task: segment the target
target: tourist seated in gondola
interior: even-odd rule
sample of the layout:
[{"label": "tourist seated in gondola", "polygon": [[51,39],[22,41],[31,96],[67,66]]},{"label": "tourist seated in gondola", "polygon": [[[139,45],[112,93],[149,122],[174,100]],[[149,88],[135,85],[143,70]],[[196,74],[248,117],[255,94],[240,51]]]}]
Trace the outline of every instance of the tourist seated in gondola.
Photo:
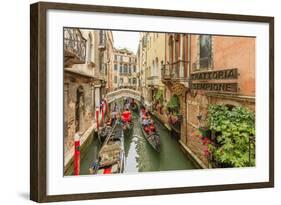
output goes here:
[{"label": "tourist seated in gondola", "polygon": [[142,121],[142,124],[144,127],[149,125],[149,123],[150,123],[148,118],[145,116],[144,117]]},{"label": "tourist seated in gondola", "polygon": [[116,121],[116,117],[114,112],[113,114],[112,112],[111,117],[108,118],[106,122],[107,127],[108,126],[111,126],[112,127]]},{"label": "tourist seated in gondola", "polygon": [[128,108],[126,108],[124,112],[122,114],[121,119],[123,123],[126,123],[131,122],[132,118],[131,112],[130,112]]},{"label": "tourist seated in gondola", "polygon": [[151,120],[149,128],[150,132],[155,132],[156,130],[154,124],[153,120],[152,122]]},{"label": "tourist seated in gondola", "polygon": [[106,126],[112,126],[113,122],[112,124],[112,118],[108,118],[106,121]]}]

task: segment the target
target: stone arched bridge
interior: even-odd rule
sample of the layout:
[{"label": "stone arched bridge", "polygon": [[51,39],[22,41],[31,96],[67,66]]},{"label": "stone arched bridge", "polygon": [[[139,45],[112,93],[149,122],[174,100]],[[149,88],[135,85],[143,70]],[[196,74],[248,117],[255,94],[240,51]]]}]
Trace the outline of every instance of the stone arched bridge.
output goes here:
[{"label": "stone arched bridge", "polygon": [[131,89],[125,88],[121,88],[123,89],[118,89],[118,90],[107,93],[106,96],[107,102],[110,103],[118,99],[126,97],[135,99],[136,100],[141,101],[141,93],[138,91]]}]

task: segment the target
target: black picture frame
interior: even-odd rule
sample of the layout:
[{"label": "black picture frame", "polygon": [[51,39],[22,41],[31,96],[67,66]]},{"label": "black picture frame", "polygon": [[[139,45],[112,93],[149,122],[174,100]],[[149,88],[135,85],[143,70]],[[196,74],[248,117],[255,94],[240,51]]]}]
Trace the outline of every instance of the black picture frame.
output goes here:
[{"label": "black picture frame", "polygon": [[[109,198],[141,196],[201,192],[244,189],[274,187],[274,17],[241,15],[182,11],[135,8],[90,5],[74,4],[39,2],[30,6],[30,199],[37,202],[47,202],[60,201],[79,200]],[[46,43],[47,35],[46,14],[49,9],[70,11],[97,12],[131,14],[144,15],[177,17],[190,18],[223,20],[249,22],[256,22],[267,23],[269,27],[269,110],[270,114],[269,119],[269,131],[268,135],[269,139],[269,181],[265,182],[233,184],[221,185],[169,188],[110,192],[63,195],[47,195],[46,188],[47,190],[47,165],[46,154],[47,128],[46,124],[47,110],[47,99],[46,58]]]}]

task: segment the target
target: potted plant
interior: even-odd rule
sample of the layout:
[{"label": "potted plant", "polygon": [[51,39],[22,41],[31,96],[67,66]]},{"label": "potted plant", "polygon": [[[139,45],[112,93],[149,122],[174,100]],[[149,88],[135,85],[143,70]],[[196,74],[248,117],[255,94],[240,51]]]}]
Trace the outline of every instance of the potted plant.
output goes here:
[{"label": "potted plant", "polygon": [[209,138],[211,141],[212,137],[212,133],[210,129],[208,128],[210,127],[199,127],[199,131],[200,131],[203,138]]}]

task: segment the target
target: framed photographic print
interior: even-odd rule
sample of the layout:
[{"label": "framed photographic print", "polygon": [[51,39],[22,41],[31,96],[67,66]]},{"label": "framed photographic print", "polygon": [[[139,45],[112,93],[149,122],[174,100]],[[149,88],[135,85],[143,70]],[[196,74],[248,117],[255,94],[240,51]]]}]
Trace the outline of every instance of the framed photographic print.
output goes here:
[{"label": "framed photographic print", "polygon": [[30,20],[31,103],[30,108],[31,127],[30,154],[30,199],[39,202],[108,198],[242,189],[274,187],[274,17],[210,13],[87,5],[39,2],[31,5]]}]

